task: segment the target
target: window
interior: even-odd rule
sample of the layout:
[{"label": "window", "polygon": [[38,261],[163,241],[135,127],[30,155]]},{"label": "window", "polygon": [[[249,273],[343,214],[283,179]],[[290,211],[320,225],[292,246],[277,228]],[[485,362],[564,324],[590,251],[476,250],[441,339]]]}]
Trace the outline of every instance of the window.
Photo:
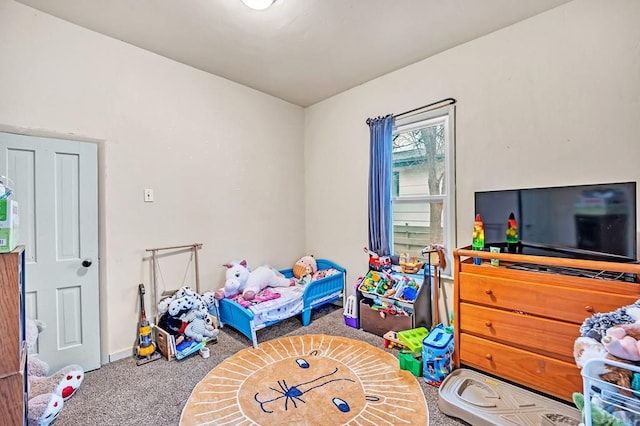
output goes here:
[{"label": "window", "polygon": [[[450,106],[396,121],[392,139],[392,167],[393,179],[392,218],[393,228],[392,237],[393,247],[392,252],[397,255],[404,253],[421,258],[421,250],[430,244],[436,243],[444,245],[448,252],[455,246],[454,139],[453,125],[454,115],[454,107]],[[450,276],[450,268],[443,272]]]}]

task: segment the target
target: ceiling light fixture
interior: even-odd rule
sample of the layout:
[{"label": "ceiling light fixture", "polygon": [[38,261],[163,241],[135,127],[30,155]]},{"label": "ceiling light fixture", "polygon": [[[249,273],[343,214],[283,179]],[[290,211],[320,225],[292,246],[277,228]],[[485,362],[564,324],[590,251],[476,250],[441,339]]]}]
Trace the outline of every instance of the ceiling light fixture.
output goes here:
[{"label": "ceiling light fixture", "polygon": [[276,0],[241,0],[246,6],[252,9],[257,10],[262,10],[266,9],[272,5],[275,1]]}]

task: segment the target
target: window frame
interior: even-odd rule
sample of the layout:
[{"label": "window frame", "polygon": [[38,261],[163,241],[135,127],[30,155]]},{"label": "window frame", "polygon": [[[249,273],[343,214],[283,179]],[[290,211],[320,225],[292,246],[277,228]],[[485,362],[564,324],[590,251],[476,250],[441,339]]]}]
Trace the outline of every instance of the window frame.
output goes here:
[{"label": "window frame", "polygon": [[[446,278],[452,278],[452,252],[455,247],[457,239],[456,213],[455,150],[455,105],[448,106],[414,114],[396,119],[392,132],[392,136],[409,131],[443,123],[445,134],[444,147],[445,159],[445,186],[443,190],[444,194],[419,196],[399,197],[392,195],[392,204],[399,198],[403,200],[419,200],[427,202],[438,200],[442,200],[445,213],[443,219],[443,243],[446,253],[447,267],[439,273]],[[391,247],[394,247],[393,219],[392,221],[391,237]]]}]

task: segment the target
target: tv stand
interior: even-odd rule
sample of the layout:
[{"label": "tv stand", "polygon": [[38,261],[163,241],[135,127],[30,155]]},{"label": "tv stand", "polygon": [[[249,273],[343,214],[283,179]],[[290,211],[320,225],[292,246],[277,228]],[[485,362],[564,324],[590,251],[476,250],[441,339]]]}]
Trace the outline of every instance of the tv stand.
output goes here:
[{"label": "tv stand", "polygon": [[[580,334],[579,328],[585,319],[598,312],[606,313],[633,303],[640,298],[640,285],[637,281],[640,267],[637,263],[625,263],[582,260],[572,258],[474,251],[467,247],[454,250],[454,318],[455,344],[454,363],[457,367],[468,366],[570,402],[572,393],[582,391],[582,378],[573,356],[574,341]],[[602,271],[634,277],[634,282],[604,279],[601,275]],[[530,270],[516,265],[534,265],[539,270]],[[499,266],[491,266],[490,259],[499,259]],[[482,259],[480,266],[473,263],[473,257]]]},{"label": "tv stand", "polygon": [[637,278],[635,274],[607,271],[609,270],[601,270],[597,271],[593,270],[567,267],[558,267],[527,263],[514,263],[506,266],[507,268],[534,272],[549,273],[579,277],[616,281],[636,282]]}]

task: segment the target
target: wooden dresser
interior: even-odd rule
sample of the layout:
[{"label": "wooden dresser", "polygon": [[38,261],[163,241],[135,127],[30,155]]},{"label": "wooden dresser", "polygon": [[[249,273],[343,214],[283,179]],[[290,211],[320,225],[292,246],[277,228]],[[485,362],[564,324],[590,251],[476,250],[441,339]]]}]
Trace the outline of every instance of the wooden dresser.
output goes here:
[{"label": "wooden dresser", "polygon": [[4,425],[26,425],[27,407],[27,397],[26,364],[27,350],[25,340],[24,269],[24,248],[20,246],[11,252],[0,254],[0,299],[2,303],[0,310],[0,331],[2,335],[0,351],[0,423]]},{"label": "wooden dresser", "polygon": [[[455,345],[454,363],[456,367],[467,366],[565,400],[570,401],[572,392],[582,392],[582,380],[573,356],[573,343],[580,334],[579,328],[585,319],[597,312],[609,312],[640,299],[640,284],[634,283],[573,276],[555,273],[529,271],[507,268],[509,264],[528,264],[633,273],[640,275],[640,265],[579,260],[563,258],[501,253],[477,252],[465,248],[454,250],[454,311]],[[470,256],[483,259],[481,265],[475,265]],[[500,260],[499,266],[491,266],[491,258]]]}]

